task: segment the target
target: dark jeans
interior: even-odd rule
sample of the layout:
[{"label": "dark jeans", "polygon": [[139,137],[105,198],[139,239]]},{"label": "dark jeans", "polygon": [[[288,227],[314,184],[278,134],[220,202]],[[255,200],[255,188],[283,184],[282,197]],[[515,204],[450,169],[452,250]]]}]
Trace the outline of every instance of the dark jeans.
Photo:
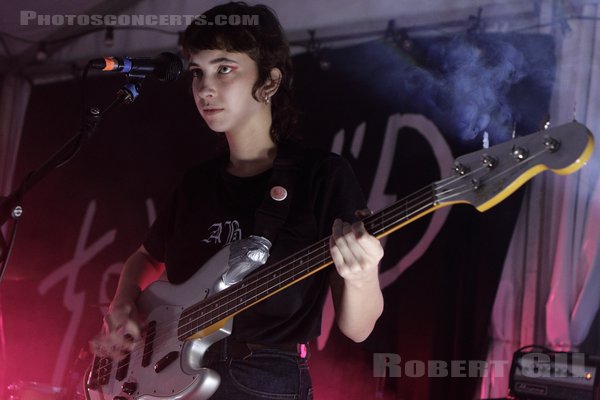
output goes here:
[{"label": "dark jeans", "polygon": [[274,399],[285,400],[289,399],[312,400],[312,387],[308,367],[307,360],[292,352],[273,349],[259,349],[242,358],[235,358],[229,357],[225,360],[212,362],[208,367],[218,372],[221,376],[221,384],[210,400],[231,400]]}]

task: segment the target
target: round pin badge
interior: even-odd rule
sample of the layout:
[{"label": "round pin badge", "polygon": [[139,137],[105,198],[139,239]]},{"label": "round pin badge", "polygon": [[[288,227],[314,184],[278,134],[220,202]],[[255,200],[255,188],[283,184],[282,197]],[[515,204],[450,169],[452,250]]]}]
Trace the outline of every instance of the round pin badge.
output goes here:
[{"label": "round pin badge", "polygon": [[270,191],[271,198],[276,201],[283,201],[287,196],[287,191],[284,187],[280,186],[274,186]]}]

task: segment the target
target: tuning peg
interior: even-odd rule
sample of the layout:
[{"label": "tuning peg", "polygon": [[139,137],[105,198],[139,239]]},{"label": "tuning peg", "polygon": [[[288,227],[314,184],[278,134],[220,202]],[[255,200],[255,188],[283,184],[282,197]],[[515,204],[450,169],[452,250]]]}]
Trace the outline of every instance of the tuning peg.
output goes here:
[{"label": "tuning peg", "polygon": [[524,148],[519,146],[513,146],[512,151],[511,149],[511,154],[513,158],[516,162],[520,162],[524,160],[528,157],[528,153],[527,149]]},{"label": "tuning peg", "polygon": [[498,161],[495,157],[488,155],[484,155],[481,159],[482,165],[488,168],[488,169],[492,169],[496,167],[498,163]]},{"label": "tuning peg", "polygon": [[453,169],[454,173],[457,175],[462,175],[460,176],[467,174],[470,170],[468,167],[460,163],[456,163]]},{"label": "tuning peg", "polygon": [[545,136],[543,143],[547,151],[551,152],[552,153],[556,152],[560,147],[560,141],[554,138],[547,136],[546,138]]}]

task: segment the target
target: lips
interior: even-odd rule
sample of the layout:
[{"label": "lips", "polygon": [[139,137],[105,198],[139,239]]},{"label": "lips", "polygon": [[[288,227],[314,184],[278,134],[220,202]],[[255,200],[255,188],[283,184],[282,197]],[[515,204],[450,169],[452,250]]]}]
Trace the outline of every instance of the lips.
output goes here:
[{"label": "lips", "polygon": [[224,110],[221,108],[206,108],[202,110],[203,114],[207,116],[212,116]]}]

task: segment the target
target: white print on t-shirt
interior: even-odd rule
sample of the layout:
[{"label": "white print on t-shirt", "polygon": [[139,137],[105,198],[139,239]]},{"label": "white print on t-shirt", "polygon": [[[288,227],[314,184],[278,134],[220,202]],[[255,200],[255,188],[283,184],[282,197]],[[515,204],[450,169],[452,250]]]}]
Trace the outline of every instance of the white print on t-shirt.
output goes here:
[{"label": "white print on t-shirt", "polygon": [[228,244],[234,241],[241,240],[242,236],[242,232],[240,228],[239,223],[236,219],[232,221],[226,221],[223,223],[216,223],[211,225],[208,230],[209,232],[209,238],[201,240],[206,243],[211,243],[220,244],[223,242],[222,238],[224,225],[227,229],[227,236],[224,244]]}]

